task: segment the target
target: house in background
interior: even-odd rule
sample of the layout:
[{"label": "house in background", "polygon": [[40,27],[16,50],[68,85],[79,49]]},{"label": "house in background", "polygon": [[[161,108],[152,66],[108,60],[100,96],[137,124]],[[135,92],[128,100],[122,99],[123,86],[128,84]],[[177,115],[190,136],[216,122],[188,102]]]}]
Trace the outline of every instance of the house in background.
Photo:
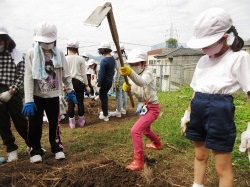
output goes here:
[{"label": "house in background", "polygon": [[[154,45],[150,48],[153,50],[148,51],[148,65],[153,71],[153,75],[154,75],[158,91],[171,91],[176,90],[180,87],[184,85],[189,85],[191,82],[196,65],[201,56],[205,55],[201,50],[197,50],[189,48],[185,48],[187,44],[178,44],[178,48],[166,48],[166,42],[162,42]],[[242,50],[244,50],[250,53],[250,39],[244,42],[244,46]]]},{"label": "house in background", "polygon": [[244,41],[244,45],[243,50],[248,51],[246,52],[250,53],[250,39],[246,41]]},{"label": "house in background", "polygon": [[[180,87],[184,85],[189,85],[191,81],[195,67],[199,59],[204,53],[201,51],[188,48],[164,48],[160,50],[153,50],[148,52],[148,65],[153,71],[153,73],[156,79],[156,84],[159,91],[171,91],[176,90]],[[162,50],[162,53],[159,52]]]}]

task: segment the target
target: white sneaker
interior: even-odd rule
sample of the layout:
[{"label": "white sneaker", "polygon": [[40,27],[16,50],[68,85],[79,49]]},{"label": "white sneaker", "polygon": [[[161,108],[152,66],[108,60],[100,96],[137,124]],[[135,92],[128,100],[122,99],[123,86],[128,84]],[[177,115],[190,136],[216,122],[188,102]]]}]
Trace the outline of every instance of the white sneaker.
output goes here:
[{"label": "white sneaker", "polygon": [[109,117],[107,116],[102,115],[104,114],[100,114],[99,117],[99,119],[103,119],[105,121],[109,121]]},{"label": "white sneaker", "polygon": [[42,158],[41,155],[35,155],[31,157],[30,158],[30,162],[33,163],[38,163],[42,162]]},{"label": "white sneaker", "polygon": [[116,111],[112,112],[110,112],[110,115],[113,116],[117,117],[121,117],[121,112],[116,109]]},{"label": "white sneaker", "polygon": [[55,159],[58,160],[65,159],[65,154],[61,151],[56,153],[55,154]]},{"label": "white sneaker", "polygon": [[[30,153],[30,149],[31,148],[27,147],[27,153]],[[42,148],[41,149],[43,152],[44,154],[46,151],[46,149]]]},{"label": "white sneaker", "polygon": [[126,114],[126,110],[122,108],[121,110],[121,114]]},{"label": "white sneaker", "polygon": [[7,162],[10,162],[18,160],[17,150],[7,153],[8,159],[7,157]]},{"label": "white sneaker", "polygon": [[65,119],[65,115],[61,115],[59,118],[59,122],[60,121],[64,119]]},{"label": "white sneaker", "polygon": [[[99,118],[101,116],[103,116],[103,112],[100,112]],[[108,112],[108,117],[112,116],[111,115],[111,112]]]}]

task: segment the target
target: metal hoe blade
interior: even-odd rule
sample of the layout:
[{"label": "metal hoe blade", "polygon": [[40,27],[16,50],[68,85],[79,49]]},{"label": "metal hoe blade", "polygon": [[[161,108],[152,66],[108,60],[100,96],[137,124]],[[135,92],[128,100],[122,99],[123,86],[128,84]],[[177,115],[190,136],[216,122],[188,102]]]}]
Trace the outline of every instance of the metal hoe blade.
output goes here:
[{"label": "metal hoe blade", "polygon": [[[122,54],[120,48],[119,42],[119,38],[116,26],[111,3],[107,2],[103,5],[105,6],[98,6],[87,19],[84,23],[85,25],[98,27],[104,19],[106,17],[107,17],[109,24],[112,37],[116,46],[117,51],[121,66],[123,67],[124,65]],[[132,107],[134,107],[134,103],[133,98],[131,92],[131,90],[130,89],[127,93],[130,99]],[[128,85],[129,84],[128,77],[124,75],[125,81]]]},{"label": "metal hoe blade", "polygon": [[98,27],[107,15],[108,13],[111,9],[111,7],[108,7],[98,6],[86,20],[83,25],[92,26]]}]

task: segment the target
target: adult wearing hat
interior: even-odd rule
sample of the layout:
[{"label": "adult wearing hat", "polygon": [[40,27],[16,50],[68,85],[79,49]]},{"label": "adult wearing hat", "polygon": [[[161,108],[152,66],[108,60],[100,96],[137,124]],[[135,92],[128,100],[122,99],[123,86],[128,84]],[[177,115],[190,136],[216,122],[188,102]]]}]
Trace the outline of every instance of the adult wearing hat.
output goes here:
[{"label": "adult wearing hat", "polygon": [[108,41],[105,41],[101,42],[98,48],[98,50],[99,54],[103,55],[104,58],[101,60],[100,65],[100,69],[98,78],[98,82],[97,86],[99,89],[99,95],[101,103],[102,112],[100,113],[99,118],[104,120],[105,121],[109,121],[108,110],[108,96],[107,94],[110,89],[112,86],[113,79],[115,66],[115,60],[111,53],[112,52],[110,43]]},{"label": "adult wearing hat", "polygon": [[[68,55],[66,57],[67,63],[71,73],[73,86],[77,100],[78,112],[78,126],[83,127],[85,123],[85,119],[84,114],[85,113],[84,106],[84,91],[90,92],[90,87],[89,89],[87,78],[87,74],[86,63],[83,57],[79,56],[78,47],[79,49],[79,43],[76,39],[72,39],[68,41],[67,46],[67,53]],[[69,99],[68,104],[69,124],[70,128],[75,128],[76,124],[75,113],[75,103]]]},{"label": "adult wearing hat", "polygon": [[186,131],[186,138],[192,140],[195,148],[194,177],[194,182],[193,187],[203,187],[207,164],[210,150],[212,150],[216,165],[216,169],[219,179],[219,187],[234,187],[234,179],[232,169],[231,153],[233,149],[236,136],[236,129],[234,119],[235,108],[232,95],[241,88],[248,96],[248,101],[250,101],[250,57],[248,53],[240,50],[244,44],[243,40],[239,37],[237,31],[233,25],[230,15],[224,10],[220,8],[211,8],[201,13],[197,18],[194,25],[194,35],[187,44],[191,48],[200,48],[205,54],[198,62],[190,85],[194,91],[192,100],[181,121],[181,128]]},{"label": "adult wearing hat", "polygon": [[54,24],[47,22],[41,22],[35,26],[34,38],[35,44],[27,53],[25,61],[25,75],[24,79],[25,97],[25,103],[23,107],[23,113],[29,117],[29,123],[28,140],[30,144],[30,162],[33,163],[42,162],[42,156],[44,152],[41,148],[41,142],[43,119],[43,114],[45,110],[49,123],[49,140],[51,147],[51,152],[55,155],[55,159],[59,160],[65,158],[65,155],[63,151],[63,147],[60,134],[59,115],[59,98],[63,93],[63,85],[67,95],[67,101],[71,101],[77,104],[77,100],[74,93],[72,82],[72,78],[63,52],[56,46],[57,34],[57,29]]},{"label": "adult wearing hat", "polygon": [[23,91],[20,89],[23,87],[24,75],[24,60],[22,55],[16,47],[16,44],[10,36],[8,31],[6,27],[0,25],[0,133],[3,143],[6,147],[7,155],[7,162],[17,161],[18,155],[17,151],[18,147],[15,142],[15,138],[11,130],[11,118],[17,131],[25,141],[28,146],[27,135],[28,125],[28,121],[22,113],[23,101]]}]

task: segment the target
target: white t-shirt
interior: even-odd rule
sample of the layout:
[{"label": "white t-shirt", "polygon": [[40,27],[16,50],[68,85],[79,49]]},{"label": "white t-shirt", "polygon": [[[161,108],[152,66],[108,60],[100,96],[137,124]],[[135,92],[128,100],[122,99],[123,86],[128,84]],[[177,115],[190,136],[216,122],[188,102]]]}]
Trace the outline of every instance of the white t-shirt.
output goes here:
[{"label": "white t-shirt", "polygon": [[87,71],[86,64],[84,58],[78,55],[69,55],[67,56],[66,57],[67,63],[71,73],[72,78],[78,79],[78,80],[82,82],[86,85],[88,85],[87,76]]},{"label": "white t-shirt", "polygon": [[234,52],[230,49],[221,56],[217,58],[211,58],[207,55],[201,57],[197,65],[190,85],[196,93],[197,92],[212,94],[226,94],[231,95],[241,88],[245,92],[250,91],[250,54],[244,51]]}]

